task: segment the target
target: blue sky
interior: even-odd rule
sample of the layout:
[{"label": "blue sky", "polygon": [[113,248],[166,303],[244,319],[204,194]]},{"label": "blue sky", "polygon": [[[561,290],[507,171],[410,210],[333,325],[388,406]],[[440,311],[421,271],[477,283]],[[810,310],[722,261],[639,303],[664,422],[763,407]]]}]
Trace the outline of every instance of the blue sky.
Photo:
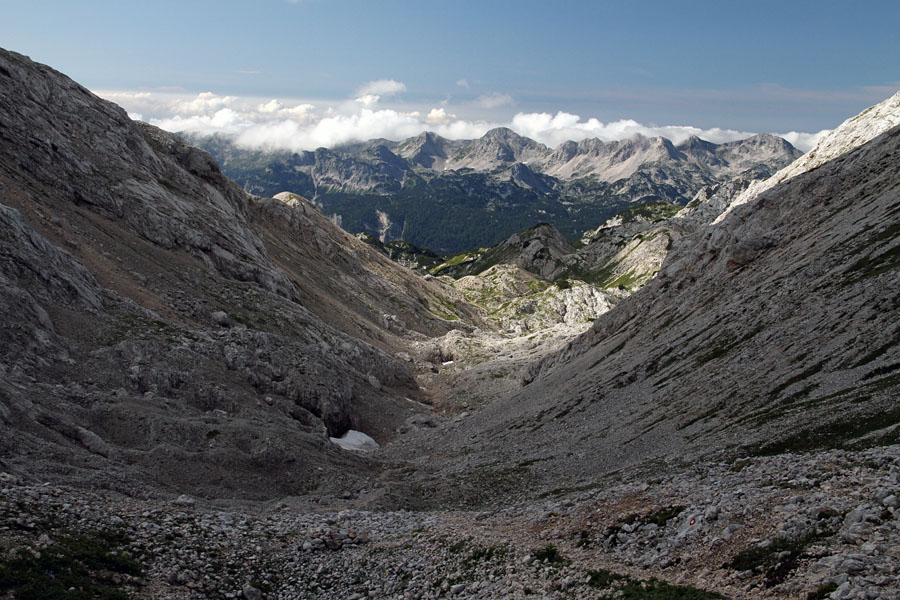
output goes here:
[{"label": "blue sky", "polygon": [[[752,132],[819,132],[900,90],[900,1],[666,2],[514,1],[271,0],[167,1],[148,2],[1,0],[0,45],[50,65],[120,104],[137,116],[173,127],[189,125],[202,117],[212,129],[215,116],[232,133],[264,123],[278,140],[306,131],[307,145],[330,140],[324,128],[317,137],[305,130],[333,117],[355,118],[356,136],[370,132],[403,135],[421,125],[440,124],[442,134],[474,135],[489,125],[513,124],[519,114],[519,132],[535,133],[542,124],[564,130],[541,141],[553,143],[565,133],[616,137],[645,126],[649,133],[665,133],[664,126],[692,127],[725,138]],[[275,121],[292,118],[299,128],[274,131]],[[528,115],[555,115],[569,115],[555,124]],[[256,110],[276,98],[278,111]],[[337,141],[352,134],[341,128]],[[591,117],[602,126],[586,126]]]}]

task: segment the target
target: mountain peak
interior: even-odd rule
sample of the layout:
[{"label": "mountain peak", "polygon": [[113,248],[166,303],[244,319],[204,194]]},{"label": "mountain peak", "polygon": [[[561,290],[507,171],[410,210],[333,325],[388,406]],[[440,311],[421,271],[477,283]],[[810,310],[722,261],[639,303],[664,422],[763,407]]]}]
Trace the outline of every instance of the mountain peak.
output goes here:
[{"label": "mountain peak", "polygon": [[794,149],[793,145],[785,139],[770,133],[759,133],[734,143],[749,146],[753,146],[759,148],[787,148]]},{"label": "mountain peak", "polygon": [[499,139],[505,140],[516,139],[514,140],[527,139],[510,129],[510,128],[501,126],[488,130],[482,137],[482,139]]},{"label": "mountain peak", "polygon": [[680,150],[684,152],[694,153],[695,152],[714,152],[718,145],[703,139],[695,135],[691,135],[688,139],[676,146]]}]

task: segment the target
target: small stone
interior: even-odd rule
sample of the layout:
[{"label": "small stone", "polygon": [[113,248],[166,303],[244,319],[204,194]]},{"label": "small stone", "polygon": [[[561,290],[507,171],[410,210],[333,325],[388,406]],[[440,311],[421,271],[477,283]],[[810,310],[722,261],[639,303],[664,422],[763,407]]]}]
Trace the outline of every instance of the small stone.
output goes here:
[{"label": "small stone", "polygon": [[744,528],[744,526],[739,524],[730,524],[724,528],[720,535],[721,538],[726,541],[731,539],[734,533]]},{"label": "small stone", "polygon": [[243,586],[242,591],[242,596],[247,600],[263,600],[263,595],[261,591],[255,587],[248,583]]},{"label": "small stone", "polygon": [[851,511],[845,516],[844,523],[845,526],[850,526],[861,522],[864,520],[866,513],[866,508],[863,506],[859,506]]},{"label": "small stone", "polygon": [[382,386],[381,381],[375,376],[370,373],[367,377],[369,384],[376,390],[380,390]]},{"label": "small stone", "polygon": [[856,574],[862,572],[865,568],[865,563],[859,559],[853,558],[846,558],[841,564],[839,568],[839,572],[851,574]]},{"label": "small stone", "polygon": [[831,594],[830,598],[838,600],[842,600],[850,597],[851,593],[851,587],[849,582],[844,582]]},{"label": "small stone", "polygon": [[466,586],[463,584],[455,584],[451,586],[450,590],[451,594],[456,595],[460,594],[464,591]]}]

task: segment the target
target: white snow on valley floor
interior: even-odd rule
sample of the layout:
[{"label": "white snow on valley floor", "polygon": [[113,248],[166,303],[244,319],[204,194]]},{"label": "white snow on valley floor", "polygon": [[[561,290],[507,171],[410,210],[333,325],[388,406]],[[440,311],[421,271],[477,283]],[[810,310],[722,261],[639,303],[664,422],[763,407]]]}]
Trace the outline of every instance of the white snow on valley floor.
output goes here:
[{"label": "white snow on valley floor", "polygon": [[331,437],[330,441],[335,444],[346,450],[357,451],[372,451],[378,449],[380,446],[373,438],[362,432],[354,430],[348,430],[344,435],[339,438]]}]

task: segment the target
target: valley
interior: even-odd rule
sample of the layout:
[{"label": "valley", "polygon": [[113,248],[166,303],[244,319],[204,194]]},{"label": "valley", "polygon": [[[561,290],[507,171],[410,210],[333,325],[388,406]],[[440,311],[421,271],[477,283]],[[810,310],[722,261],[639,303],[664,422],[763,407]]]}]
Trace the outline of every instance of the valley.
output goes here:
[{"label": "valley", "polygon": [[[187,140],[130,117],[54,69],[0,49],[0,594],[5,597],[216,598],[900,598],[900,378],[900,263],[898,259],[900,93],[838,126],[805,155],[770,134],[718,145],[694,138],[676,146],[664,138],[571,142],[552,149],[502,128],[467,142],[426,134],[400,142],[377,141],[299,154],[247,152],[222,139]],[[330,441],[360,431],[380,445],[375,451],[352,451]]]}]

